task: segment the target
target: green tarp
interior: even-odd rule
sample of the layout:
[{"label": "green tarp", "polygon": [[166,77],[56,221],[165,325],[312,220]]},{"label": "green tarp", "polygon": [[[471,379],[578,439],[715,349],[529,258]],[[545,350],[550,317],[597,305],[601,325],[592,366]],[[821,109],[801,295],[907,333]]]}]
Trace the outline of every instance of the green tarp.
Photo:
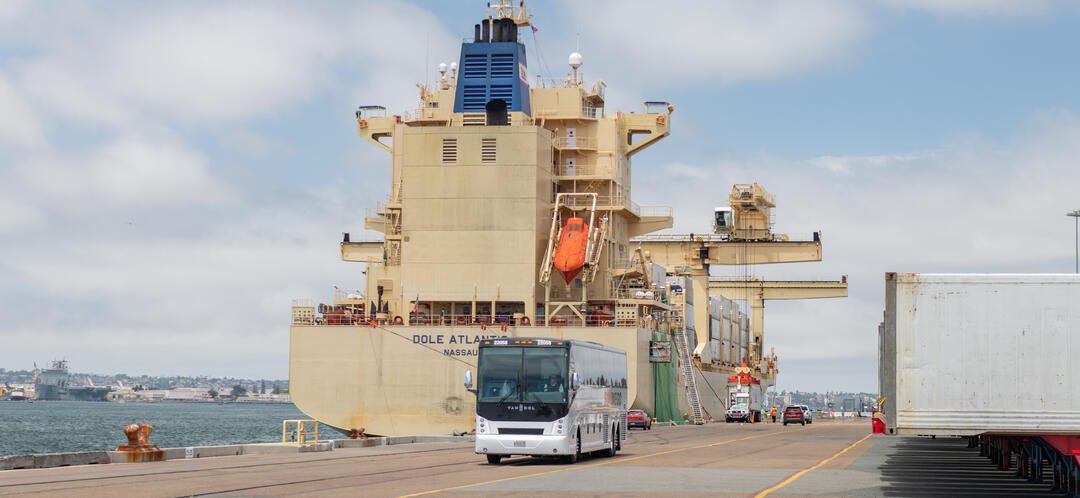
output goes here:
[{"label": "green tarp", "polygon": [[673,421],[681,422],[683,416],[679,413],[678,394],[678,380],[676,366],[678,355],[675,343],[670,335],[656,332],[652,332],[652,341],[671,341],[672,361],[665,363],[651,363],[652,368],[654,391],[654,413],[650,414],[656,419],[663,422]]}]

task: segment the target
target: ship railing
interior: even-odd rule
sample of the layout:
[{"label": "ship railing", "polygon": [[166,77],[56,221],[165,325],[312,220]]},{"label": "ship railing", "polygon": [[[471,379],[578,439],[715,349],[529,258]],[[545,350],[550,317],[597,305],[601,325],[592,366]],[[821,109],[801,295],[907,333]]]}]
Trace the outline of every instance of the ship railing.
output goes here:
[{"label": "ship railing", "polygon": [[673,208],[669,206],[642,206],[640,209],[640,217],[673,217]]},{"label": "ship railing", "polygon": [[[532,320],[520,314],[475,315],[467,314],[440,314],[432,315],[422,312],[418,316],[411,314],[406,318],[400,315],[393,316],[383,313],[374,314],[344,313],[326,313],[315,317],[310,321],[294,322],[293,325],[340,327],[344,326],[361,328],[391,326],[430,327],[466,327],[499,332],[502,328],[536,326],[545,326],[544,319],[541,315]],[[560,315],[552,317],[550,325],[557,326],[613,327],[633,325],[624,321],[616,321],[609,315],[586,315],[584,320],[575,315]],[[637,326],[648,328],[649,322],[639,318]]]},{"label": "ship railing", "polygon": [[641,300],[645,299],[658,302],[665,302],[666,293],[658,289],[653,290],[642,288],[620,288],[615,291],[615,297],[618,299],[636,299]]},{"label": "ship railing", "polygon": [[355,301],[360,301],[363,303],[365,300],[363,292],[357,289],[351,290],[335,289],[334,296],[335,301],[342,301],[346,300]]},{"label": "ship railing", "polygon": [[316,322],[316,308],[314,299],[308,298],[298,298],[292,300],[291,317],[293,325],[314,325]]},{"label": "ship railing", "polygon": [[580,109],[579,114],[574,114],[573,111],[567,112],[567,109],[543,109],[535,110],[533,114],[534,118],[553,119],[598,119],[604,117],[604,107],[599,105],[589,105],[585,104]]},{"label": "ship railing", "polygon": [[685,233],[658,233],[643,235],[631,238],[629,242],[683,242],[687,241],[716,242],[727,241],[729,238],[727,234],[694,233],[695,234]]},{"label": "ship railing", "polygon": [[580,136],[574,137],[558,136],[554,139],[553,144],[556,148],[563,149],[572,149],[593,150],[597,150],[597,139],[594,137],[584,137]]},{"label": "ship railing", "polygon": [[815,275],[803,276],[796,278],[770,279],[766,278],[760,278],[755,275],[727,275],[725,276],[709,276],[709,282],[720,282],[725,283],[730,282],[734,283],[743,282],[751,282],[755,283],[766,282],[778,282],[796,284],[839,284],[847,282],[847,275],[841,275],[839,279],[835,276],[819,276]]},{"label": "ship railing", "polygon": [[623,207],[632,213],[636,216],[640,216],[640,207],[626,196],[619,194],[613,195],[599,195],[596,202],[597,206],[605,208],[612,207]]},{"label": "ship railing", "polygon": [[592,162],[584,162],[578,161],[573,167],[566,164],[561,164],[557,165],[555,175],[560,176],[615,176],[615,170],[614,165],[610,164],[599,165]]}]

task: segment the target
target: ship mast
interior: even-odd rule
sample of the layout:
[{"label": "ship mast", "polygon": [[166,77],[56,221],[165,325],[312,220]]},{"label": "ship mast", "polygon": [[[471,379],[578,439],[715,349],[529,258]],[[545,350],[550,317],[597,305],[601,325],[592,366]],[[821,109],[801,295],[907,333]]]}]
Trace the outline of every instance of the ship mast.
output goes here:
[{"label": "ship mast", "polygon": [[488,4],[488,8],[496,11],[494,16],[489,15],[489,20],[496,19],[511,19],[519,27],[531,26],[531,15],[527,10],[524,0],[521,0],[517,7],[506,0],[500,0],[497,5]]}]

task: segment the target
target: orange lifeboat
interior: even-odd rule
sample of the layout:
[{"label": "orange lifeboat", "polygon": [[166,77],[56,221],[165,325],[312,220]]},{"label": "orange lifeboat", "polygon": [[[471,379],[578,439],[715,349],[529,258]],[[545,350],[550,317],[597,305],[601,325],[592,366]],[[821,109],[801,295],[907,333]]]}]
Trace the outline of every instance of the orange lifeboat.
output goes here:
[{"label": "orange lifeboat", "polygon": [[571,283],[580,272],[585,262],[589,229],[588,225],[581,217],[570,217],[563,223],[560,239],[556,247],[554,261],[555,268],[561,272],[567,284]]}]

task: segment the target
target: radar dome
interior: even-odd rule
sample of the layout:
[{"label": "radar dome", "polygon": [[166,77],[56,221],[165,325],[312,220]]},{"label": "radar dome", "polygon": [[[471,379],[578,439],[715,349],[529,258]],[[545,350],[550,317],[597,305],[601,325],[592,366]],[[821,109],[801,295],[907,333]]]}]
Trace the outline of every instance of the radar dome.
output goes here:
[{"label": "radar dome", "polygon": [[577,52],[574,52],[569,55],[569,65],[574,69],[578,69],[582,64],[583,58],[581,54]]},{"label": "radar dome", "polygon": [[452,71],[456,71],[458,66],[457,62],[452,62],[450,65],[451,72]]},{"label": "radar dome", "polygon": [[438,71],[441,73],[445,73],[447,70],[447,64],[445,63],[440,63],[438,66]]}]

